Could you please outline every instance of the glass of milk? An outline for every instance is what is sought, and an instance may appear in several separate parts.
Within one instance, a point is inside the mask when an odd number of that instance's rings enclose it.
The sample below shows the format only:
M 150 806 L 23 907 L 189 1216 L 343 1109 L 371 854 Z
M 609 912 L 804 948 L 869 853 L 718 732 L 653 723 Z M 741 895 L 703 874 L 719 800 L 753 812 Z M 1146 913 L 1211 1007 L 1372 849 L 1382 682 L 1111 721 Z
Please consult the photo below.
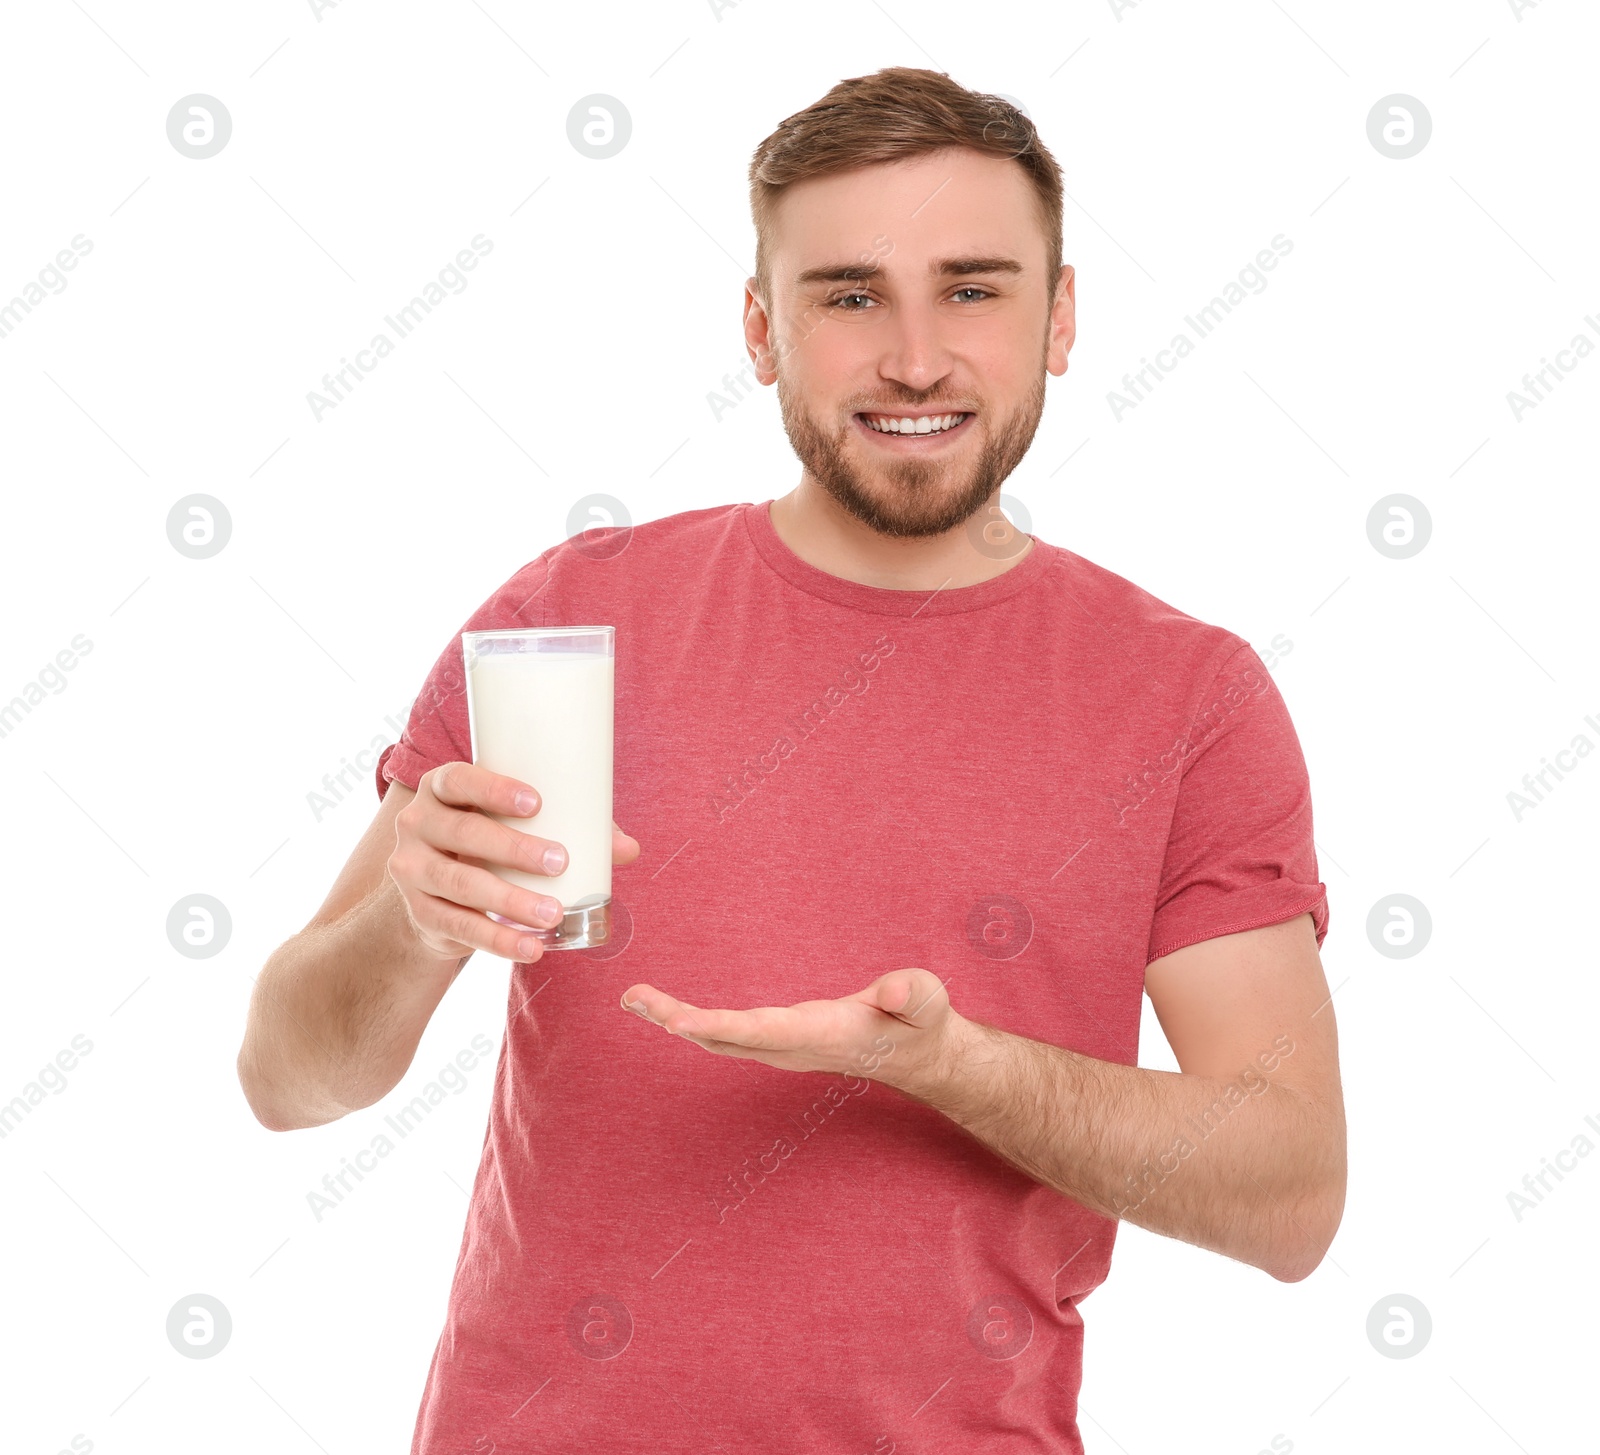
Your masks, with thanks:
M 592 626 L 479 631 L 462 634 L 473 763 L 526 783 L 538 792 L 542 806 L 532 819 L 489 815 L 508 827 L 562 844 L 569 858 L 563 873 L 547 876 L 493 863 L 484 866 L 509 882 L 558 899 L 566 911 L 560 924 L 532 928 L 488 910 L 491 919 L 535 934 L 549 950 L 599 946 L 609 940 L 613 828 L 614 627 Z

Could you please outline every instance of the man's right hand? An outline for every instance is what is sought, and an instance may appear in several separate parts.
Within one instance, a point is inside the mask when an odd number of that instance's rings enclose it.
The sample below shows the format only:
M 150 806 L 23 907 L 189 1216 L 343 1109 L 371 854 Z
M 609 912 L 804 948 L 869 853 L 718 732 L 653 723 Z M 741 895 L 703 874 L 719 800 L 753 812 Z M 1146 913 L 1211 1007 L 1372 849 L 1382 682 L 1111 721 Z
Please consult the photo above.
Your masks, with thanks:
M 415 798 L 395 816 L 396 844 L 386 868 L 398 888 L 421 944 L 442 959 L 461 960 L 479 948 L 509 960 L 531 963 L 543 956 L 544 944 L 536 937 L 488 918 L 490 910 L 522 924 L 549 927 L 559 923 L 564 910 L 557 899 L 511 884 L 480 864 L 501 864 L 536 874 L 555 875 L 567 865 L 565 849 L 554 841 L 508 828 L 486 815 L 526 818 L 538 813 L 540 798 L 532 786 L 467 762 L 448 762 L 421 776 Z M 639 857 L 639 844 L 613 824 L 613 864 L 627 864 Z M 547 850 L 559 856 L 546 863 Z

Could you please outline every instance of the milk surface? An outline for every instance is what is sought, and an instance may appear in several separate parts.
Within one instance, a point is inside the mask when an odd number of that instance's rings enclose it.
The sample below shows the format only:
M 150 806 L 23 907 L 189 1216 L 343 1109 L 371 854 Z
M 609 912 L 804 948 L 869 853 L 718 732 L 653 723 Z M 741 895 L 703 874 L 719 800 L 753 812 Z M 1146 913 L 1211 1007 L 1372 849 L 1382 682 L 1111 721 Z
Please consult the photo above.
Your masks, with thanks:
M 559 842 L 568 853 L 568 866 L 560 875 L 541 875 L 494 863 L 493 872 L 520 886 L 556 897 L 568 910 L 610 901 L 612 861 L 614 702 L 614 658 L 606 653 L 546 650 L 477 652 L 471 660 L 469 710 L 474 763 L 529 784 L 541 796 L 540 812 L 528 819 L 489 815 L 510 828 Z

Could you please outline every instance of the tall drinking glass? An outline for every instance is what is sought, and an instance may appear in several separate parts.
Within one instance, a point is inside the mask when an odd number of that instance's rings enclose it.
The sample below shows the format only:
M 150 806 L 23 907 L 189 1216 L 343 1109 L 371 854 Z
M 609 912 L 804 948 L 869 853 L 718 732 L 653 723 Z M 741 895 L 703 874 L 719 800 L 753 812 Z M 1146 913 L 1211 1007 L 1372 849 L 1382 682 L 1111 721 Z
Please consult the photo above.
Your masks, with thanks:
M 535 934 L 548 949 L 577 949 L 608 942 L 612 868 L 614 700 L 614 627 L 598 626 L 479 631 L 462 634 L 473 763 L 533 786 L 542 803 L 532 820 L 490 815 L 509 828 L 555 841 L 567 849 L 568 866 L 558 875 L 542 875 L 494 863 L 486 867 L 509 882 L 557 898 L 566 912 L 556 927 L 530 927 L 490 911 L 491 919 Z

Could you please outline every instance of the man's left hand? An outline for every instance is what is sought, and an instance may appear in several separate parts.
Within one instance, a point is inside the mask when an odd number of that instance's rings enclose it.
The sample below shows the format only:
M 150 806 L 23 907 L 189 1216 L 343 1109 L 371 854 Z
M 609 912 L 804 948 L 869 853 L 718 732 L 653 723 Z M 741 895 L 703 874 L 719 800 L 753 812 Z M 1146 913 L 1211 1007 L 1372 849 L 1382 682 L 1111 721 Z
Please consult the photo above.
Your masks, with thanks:
M 621 997 L 621 1005 L 657 1025 L 712 1052 L 760 1061 L 781 1069 L 867 1076 L 915 1094 L 914 1088 L 934 1083 L 947 1071 L 968 1022 L 953 1010 L 943 984 L 930 970 L 908 967 L 884 974 L 861 991 L 839 999 L 806 1001 L 790 1006 L 741 1010 L 701 1008 L 675 998 L 647 984 L 634 984 Z

